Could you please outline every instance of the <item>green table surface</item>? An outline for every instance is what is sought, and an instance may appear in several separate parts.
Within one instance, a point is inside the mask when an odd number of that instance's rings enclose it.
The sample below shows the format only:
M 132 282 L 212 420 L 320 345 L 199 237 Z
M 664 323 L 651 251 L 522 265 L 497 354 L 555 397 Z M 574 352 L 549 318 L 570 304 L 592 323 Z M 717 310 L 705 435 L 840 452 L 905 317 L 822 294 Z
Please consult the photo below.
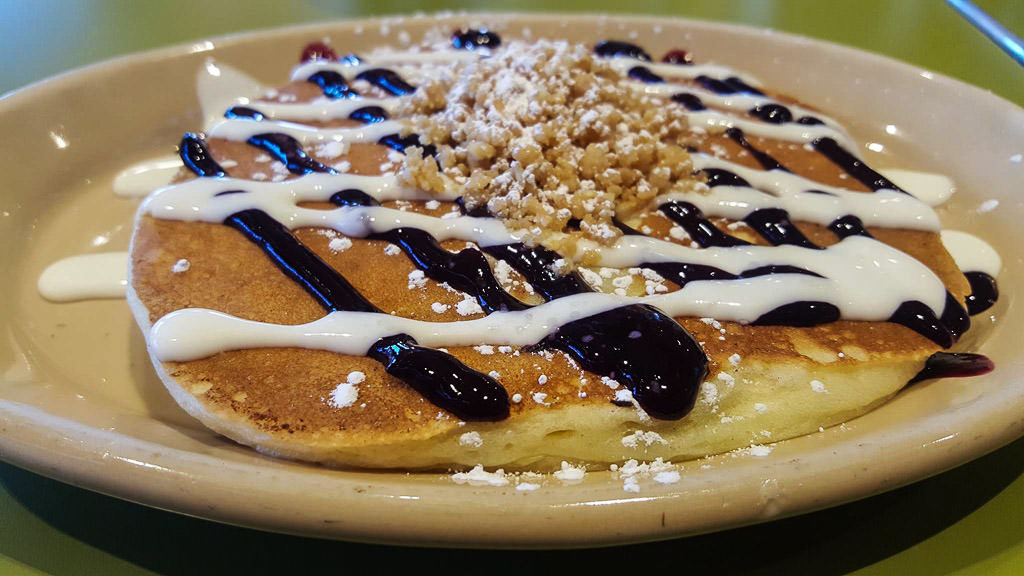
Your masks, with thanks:
M 1024 439 L 1007 447 L 931 479 L 855 503 L 791 519 L 694 538 L 589 551 L 517 552 L 413 549 L 343 543 L 272 534 L 223 525 L 144 507 L 63 484 L 5 464 L 0 464 L 0 574 L 290 573 L 306 567 L 337 572 L 360 568 L 508 571 L 554 568 L 690 572 L 722 574 L 1024 574 Z M 650 13 L 745 23 L 829 40 L 878 52 L 968 81 L 1024 106 L 1024 70 L 938 0 L 805 0 L 624 3 L 598 0 L 518 3 L 309 0 L 288 2 L 189 0 L 162 2 L 142 0 L 0 0 L 0 93 L 68 69 L 126 53 L 238 31 L 338 18 L 438 10 L 540 10 Z M 1024 35 L 1024 0 L 982 0 L 977 3 L 1018 35 Z

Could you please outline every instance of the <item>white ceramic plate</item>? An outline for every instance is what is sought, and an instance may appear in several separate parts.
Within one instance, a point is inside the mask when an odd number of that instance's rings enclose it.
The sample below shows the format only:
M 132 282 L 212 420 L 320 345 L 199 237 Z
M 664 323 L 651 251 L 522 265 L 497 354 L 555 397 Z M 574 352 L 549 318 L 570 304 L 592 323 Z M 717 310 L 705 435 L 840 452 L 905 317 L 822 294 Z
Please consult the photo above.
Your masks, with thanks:
M 1016 339 L 1024 314 L 1016 304 L 1024 266 L 1016 248 L 1024 244 L 1024 203 L 1015 195 L 1024 176 L 1024 164 L 1010 160 L 1024 152 L 1024 111 L 990 93 L 892 60 L 827 43 L 742 27 L 660 18 L 481 15 L 441 22 L 450 28 L 468 21 L 506 27 L 509 36 L 528 25 L 534 34 L 592 42 L 637 31 L 653 54 L 677 47 L 755 74 L 767 85 L 782 89 L 847 121 L 873 165 L 938 171 L 954 177 L 960 188 L 942 215 L 947 225 L 980 234 L 1003 253 L 1002 300 L 987 314 L 978 318 L 963 345 L 991 356 L 997 371 L 979 378 L 935 381 L 912 387 L 878 410 L 838 428 L 777 444 L 767 457 L 726 455 L 684 465 L 680 483 L 664 486 L 642 481 L 640 493 L 627 493 L 609 472 L 590 472 L 581 484 L 565 485 L 551 478 L 536 492 L 456 485 L 445 475 L 341 471 L 268 458 L 216 436 L 176 407 L 153 373 L 142 338 L 122 300 L 54 305 L 36 295 L 36 277 L 49 262 L 69 255 L 126 248 L 135 202 L 114 198 L 109 187 L 116 171 L 135 161 L 171 151 L 183 132 L 201 125 L 194 90 L 195 71 L 209 55 L 251 73 L 268 84 L 282 83 L 304 43 L 329 35 L 340 49 L 364 50 L 389 41 L 376 20 L 341 22 L 235 36 L 127 57 L 66 74 L 7 96 L 0 103 L 0 178 L 3 184 L 0 236 L 6 274 L 0 318 L 0 457 L 39 473 L 144 504 L 246 526 L 334 538 L 399 543 L 553 547 L 641 541 L 709 531 L 791 515 L 860 498 L 935 474 L 1006 444 L 1024 433 L 1024 355 Z M 404 28 L 415 37 L 439 21 L 425 17 L 390 22 L 391 35 Z M 978 212 L 982 200 L 999 200 L 996 211 Z

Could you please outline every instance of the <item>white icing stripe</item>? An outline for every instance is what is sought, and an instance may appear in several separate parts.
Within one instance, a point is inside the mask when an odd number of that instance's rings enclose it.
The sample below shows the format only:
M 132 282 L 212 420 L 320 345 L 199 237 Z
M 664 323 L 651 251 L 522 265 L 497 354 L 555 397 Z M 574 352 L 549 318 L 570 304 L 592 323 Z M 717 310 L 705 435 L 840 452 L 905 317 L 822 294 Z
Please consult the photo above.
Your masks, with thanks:
M 751 86 L 760 87 L 761 83 L 755 78 L 746 73 L 737 71 L 725 66 L 710 64 L 701 64 L 681 65 L 650 62 L 625 56 L 606 59 L 613 68 L 623 73 L 628 73 L 629 69 L 638 66 L 643 66 L 660 76 L 668 78 L 694 79 L 701 75 L 721 80 L 730 77 L 735 77 L 739 78 Z
M 208 130 L 207 135 L 212 138 L 220 138 L 237 141 L 245 141 L 258 134 L 273 133 L 282 133 L 291 136 L 304 145 L 327 141 L 334 141 L 350 143 L 363 142 L 376 143 L 382 136 L 402 132 L 402 122 L 392 120 L 353 128 L 321 128 L 288 122 L 268 120 L 258 121 L 243 119 L 228 119 L 218 123 Z
M 189 361 L 230 350 L 264 347 L 294 347 L 326 350 L 344 354 L 363 355 L 378 338 L 406 332 L 423 345 L 433 347 L 485 344 L 521 346 L 535 344 L 564 324 L 631 303 L 653 304 L 671 316 L 710 316 L 722 320 L 750 322 L 769 311 L 795 301 L 819 301 L 832 303 L 844 311 L 846 319 L 885 321 L 903 300 L 920 297 L 922 284 L 930 287 L 923 299 L 931 308 L 944 303 L 946 290 L 928 269 L 919 264 L 921 277 L 907 271 L 907 261 L 911 258 L 870 239 L 852 236 L 823 251 L 799 250 L 831 254 L 822 257 L 833 270 L 848 260 L 849 273 L 841 280 L 794 274 L 771 275 L 739 280 L 690 282 L 678 291 L 636 299 L 602 292 L 566 296 L 521 312 L 496 312 L 480 319 L 458 322 L 426 322 L 383 314 L 356 312 L 334 312 L 315 322 L 296 326 L 267 324 L 238 319 L 213 310 L 187 309 L 173 312 L 160 319 L 153 327 L 149 339 L 157 358 L 163 361 Z
M 124 298 L 127 286 L 127 269 L 129 257 L 127 251 L 74 256 L 57 261 L 46 268 L 38 279 L 37 287 L 40 294 L 49 301 L 60 302 L 106 298 Z
M 831 302 L 839 308 L 843 318 L 862 320 L 885 320 L 905 301 L 920 300 L 940 315 L 945 305 L 945 289 L 940 279 L 927 267 L 909 255 L 871 238 L 852 236 L 822 250 L 790 246 L 748 246 L 696 249 L 648 237 L 626 236 L 619 239 L 613 247 L 597 247 L 598 264 L 609 267 L 626 268 L 646 263 L 679 262 L 712 266 L 733 274 L 769 265 L 790 265 L 819 274 L 829 280 L 827 284 L 818 283 L 813 291 L 800 296 L 790 292 L 781 295 L 785 303 L 803 300 Z M 749 323 L 774 308 L 763 299 L 773 297 L 742 288 L 745 281 L 727 281 L 717 292 L 709 293 L 703 303 L 717 310 L 704 315 Z M 725 307 L 714 303 L 720 298 L 736 298 Z
M 249 192 L 214 196 L 218 187 L 181 185 L 164 188 L 151 195 L 140 210 L 157 218 L 189 221 L 222 222 L 236 212 L 258 208 L 291 229 L 306 227 L 331 228 L 347 236 L 361 237 L 402 227 L 414 227 L 427 231 L 439 240 L 454 239 L 472 240 L 484 246 L 516 242 L 516 237 L 509 233 L 500 220 L 492 218 L 478 218 L 463 216 L 451 218 L 438 218 L 422 214 L 381 207 L 342 207 L 330 210 L 319 210 L 295 206 L 296 201 L 327 201 L 333 193 L 346 187 L 339 178 L 336 186 L 289 187 L 285 181 L 279 185 L 245 186 Z M 367 193 L 382 193 L 382 197 L 395 197 L 396 188 L 370 189 Z M 239 189 L 230 181 L 219 188 L 228 190 Z
M 143 197 L 157 189 L 170 183 L 183 166 L 181 159 L 175 154 L 152 159 L 138 163 L 122 171 L 116 175 L 113 184 L 113 190 L 116 195 L 126 197 Z
M 706 215 L 741 220 L 755 210 L 765 208 L 780 208 L 789 212 L 791 219 L 827 225 L 837 218 L 846 215 L 856 215 L 867 226 L 929 230 L 938 230 L 940 226 L 938 216 L 931 207 L 912 196 L 892 190 L 883 189 L 872 193 L 856 192 L 821 184 L 795 174 L 779 170 L 758 170 L 705 154 L 691 154 L 694 169 L 715 168 L 727 170 L 746 180 L 754 188 L 725 186 L 717 186 L 699 194 L 672 193 L 658 197 L 657 204 L 675 200 L 690 202 L 702 210 Z M 811 190 L 826 192 L 832 195 L 812 193 Z
M 640 81 L 632 81 L 629 85 L 638 91 L 648 94 L 667 97 L 682 93 L 688 93 L 697 96 L 705 105 L 739 111 L 746 112 L 758 106 L 769 104 L 776 104 L 784 106 L 790 110 L 795 118 L 802 116 L 812 116 L 824 122 L 824 124 L 848 138 L 845 131 L 841 125 L 833 119 L 818 112 L 812 111 L 794 104 L 784 104 L 770 97 L 741 93 L 725 95 L 721 95 L 705 89 L 694 86 L 667 83 L 651 84 Z
M 691 128 L 738 128 L 746 134 L 790 142 L 807 143 L 823 137 L 833 138 L 851 153 L 855 153 L 857 149 L 855 144 L 844 134 L 826 125 L 805 125 L 793 122 L 781 124 L 772 124 L 754 120 L 750 120 L 711 110 L 695 111 L 686 112 Z
M 965 232 L 953 230 L 942 230 L 941 237 L 943 244 L 962 272 L 982 272 L 996 278 L 1001 270 L 1002 265 L 1000 256 L 990 245 L 980 238 Z
M 317 72 L 326 71 L 338 72 L 349 80 L 365 70 L 387 66 L 401 74 L 406 71 L 404 67 L 394 67 L 395 64 L 427 65 L 432 64 L 445 64 L 458 61 L 465 61 L 477 59 L 481 55 L 474 52 L 455 50 L 433 52 L 395 52 L 374 54 L 364 59 L 363 63 L 355 65 L 343 62 L 323 60 L 316 60 L 302 63 L 294 68 L 291 75 L 292 81 L 304 81 Z
M 382 202 L 392 200 L 454 200 L 458 195 L 454 192 L 441 196 L 428 193 L 418 189 L 407 188 L 400 185 L 395 175 L 389 174 L 378 176 L 346 174 L 311 173 L 298 178 L 276 182 L 256 181 L 228 177 L 220 178 L 196 178 L 157 190 L 143 204 L 143 211 L 182 210 L 195 210 L 192 207 L 208 201 L 219 193 L 237 190 L 244 190 L 249 193 L 271 197 L 291 198 L 291 202 L 314 201 L 326 201 L 336 192 L 348 189 L 358 189 Z
M 884 169 L 877 171 L 891 181 L 923 202 L 931 206 L 937 206 L 947 201 L 955 193 L 955 186 L 951 178 L 943 175 L 902 169 Z
M 262 113 L 267 118 L 274 120 L 311 121 L 325 121 L 348 118 L 351 113 L 361 108 L 372 106 L 379 106 L 391 115 L 404 100 L 404 96 L 395 98 L 319 99 L 310 102 L 300 103 L 253 102 L 250 106 Z

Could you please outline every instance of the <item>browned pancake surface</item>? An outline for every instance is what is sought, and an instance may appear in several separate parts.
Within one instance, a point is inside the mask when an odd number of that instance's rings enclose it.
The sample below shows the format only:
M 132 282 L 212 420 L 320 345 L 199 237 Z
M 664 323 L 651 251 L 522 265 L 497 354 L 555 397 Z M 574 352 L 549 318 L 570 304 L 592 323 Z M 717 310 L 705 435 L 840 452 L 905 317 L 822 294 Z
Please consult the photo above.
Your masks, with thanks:
M 193 362 L 164 364 L 167 372 L 212 409 L 229 411 L 261 430 L 305 442 L 343 431 L 351 445 L 428 437 L 459 428 L 458 420 L 388 374 L 374 360 L 305 349 L 259 349 L 228 352 Z M 326 313 L 299 285 L 286 277 L 260 249 L 235 230 L 224 225 L 160 220 L 145 215 L 139 219 L 132 250 L 133 287 L 152 321 L 181 308 L 209 308 L 251 320 L 282 324 L 306 324 Z M 890 323 L 841 321 L 811 328 L 742 325 L 722 321 L 725 333 L 700 319 L 680 318 L 680 322 L 704 347 L 711 359 L 710 375 L 733 354 L 768 362 L 816 364 L 824 353 L 851 363 L 889 357 L 922 359 L 939 348 L 905 327 Z M 325 230 L 299 229 L 295 236 L 327 262 L 384 312 L 427 321 L 459 321 L 481 316 L 459 316 L 455 307 L 465 297 L 429 280 L 423 288 L 409 288 L 408 275 L 417 268 L 402 252 L 387 256 L 385 242 L 352 238 L 352 246 L 341 253 L 332 252 Z M 599 377 L 582 371 L 561 353 L 499 352 L 497 345 L 489 355 L 471 347 L 452 347 L 447 350 L 468 365 L 485 373 L 495 371 L 510 396 L 521 395 L 522 401 L 511 406 L 511 419 L 530 411 L 559 409 L 571 405 L 611 402 L 614 391 L 602 384 Z M 870 229 L 876 238 L 914 257 L 933 270 L 961 303 L 970 288 L 935 233 L 892 229 Z M 797 173 L 826 184 L 857 190 L 866 190 L 823 157 L 797 145 L 750 137 L 751 142 Z M 240 178 L 274 174 L 271 163 L 256 161 L 263 153 L 243 143 L 213 140 L 208 143 L 216 160 L 236 162 L 226 172 Z M 387 149 L 376 145 L 354 145 L 345 157 L 325 158 L 308 148 L 307 153 L 327 165 L 348 161 L 352 173 L 377 174 L 390 162 Z M 354 370 L 366 374 L 356 405 L 340 410 L 326 402 L 332 390 Z M 700 150 L 758 168 L 748 153 L 724 136 L 706 136 L 697 144 Z M 800 230 L 817 245 L 832 245 L 839 239 L 820 224 L 797 223 Z M 647 213 L 641 220 L 654 237 L 669 239 L 670 221 L 658 213 Z M 421 203 L 392 202 L 385 205 L 439 216 L 456 208 L 450 202 L 430 211 Z M 299 82 L 283 89 L 304 101 L 320 95 L 318 87 Z M 725 229 L 727 221 L 717 220 L 722 230 L 757 244 L 767 244 L 749 228 Z M 510 289 L 519 298 L 534 305 L 542 301 L 519 285 Z M 172 274 L 173 263 L 185 257 L 192 264 L 186 274 Z M 466 242 L 448 241 L 442 245 L 455 251 L 466 246 Z M 449 306 L 443 314 L 432 311 L 433 302 Z M 533 400 L 536 393 L 544 393 L 543 403 Z

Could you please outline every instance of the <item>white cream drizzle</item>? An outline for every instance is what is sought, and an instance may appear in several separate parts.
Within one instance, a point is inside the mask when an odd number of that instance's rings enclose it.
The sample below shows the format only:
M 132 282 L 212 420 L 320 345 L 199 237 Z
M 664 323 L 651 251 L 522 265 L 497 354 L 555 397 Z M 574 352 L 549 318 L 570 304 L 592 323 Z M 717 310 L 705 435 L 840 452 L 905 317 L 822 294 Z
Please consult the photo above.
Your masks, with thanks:
M 259 209 L 291 229 L 306 227 L 329 227 L 349 237 L 363 237 L 401 227 L 414 227 L 426 231 L 440 240 L 455 239 L 470 240 L 484 246 L 508 243 L 518 241 L 498 219 L 461 216 L 453 218 L 439 218 L 418 213 L 383 207 L 346 206 L 330 210 L 319 210 L 297 206 L 295 202 L 312 201 L 326 201 L 338 190 L 354 187 L 359 182 L 372 177 L 346 175 L 336 179 L 334 187 L 313 186 L 294 187 L 265 184 L 261 187 L 246 185 L 244 193 L 215 196 L 213 190 L 238 189 L 239 180 L 222 186 L 170 186 L 157 191 L 144 202 L 140 210 L 157 218 L 187 221 L 223 222 L 227 217 L 242 210 Z M 398 187 L 380 187 L 362 190 L 368 194 L 383 193 L 383 199 L 410 198 L 418 195 L 407 195 Z
M 178 155 L 172 154 L 143 161 L 123 170 L 116 175 L 113 184 L 113 190 L 115 195 L 123 197 L 144 197 L 160 187 L 169 185 L 183 165 Z
M 700 76 L 706 76 L 718 79 L 723 79 L 729 77 L 735 77 L 739 78 L 748 84 L 755 87 L 762 87 L 758 79 L 744 72 L 740 72 L 725 66 L 709 63 L 682 65 L 651 62 L 623 55 L 606 59 L 613 68 L 623 73 L 628 73 L 629 69 L 638 66 L 643 66 L 660 76 L 668 78 L 694 79 Z
M 793 122 L 781 124 L 773 124 L 743 118 L 711 110 L 686 112 L 691 130 L 698 128 L 710 128 L 715 129 L 738 128 L 746 134 L 784 141 L 802 143 L 809 143 L 819 138 L 827 137 L 835 139 L 848 150 L 856 150 L 851 141 L 843 134 L 827 125 L 806 125 Z
M 960 270 L 964 272 L 982 272 L 996 278 L 1001 270 L 1002 264 L 999 254 L 985 241 L 971 234 L 955 230 L 944 230 L 940 232 L 942 243 L 953 258 Z
M 382 202 L 392 200 L 428 200 L 433 199 L 454 200 L 458 194 L 453 192 L 440 196 L 417 189 L 401 186 L 393 173 L 376 176 L 348 174 L 309 173 L 298 178 L 276 182 L 258 181 L 230 177 L 216 178 L 197 178 L 159 189 L 143 202 L 143 211 L 176 210 L 187 210 L 198 211 L 199 204 L 208 202 L 219 193 L 244 189 L 248 193 L 267 197 L 288 199 L 292 202 L 315 201 L 326 201 L 336 192 L 347 189 L 358 189 Z
M 37 283 L 38 292 L 48 300 L 56 302 L 67 302 L 91 299 L 124 298 L 127 286 L 127 269 L 129 257 L 127 251 L 73 256 L 55 262 L 47 267 L 40 276 Z
M 780 170 L 758 170 L 706 154 L 691 154 L 694 169 L 715 168 L 727 170 L 746 180 L 752 187 L 715 186 L 704 193 L 671 193 L 661 196 L 656 202 L 660 204 L 672 200 L 686 201 L 695 205 L 707 215 L 741 220 L 755 210 L 765 208 L 783 208 L 794 221 L 804 221 L 827 225 L 837 218 L 846 215 L 855 215 L 867 226 L 929 230 L 938 230 L 940 226 L 938 216 L 931 207 L 912 196 L 893 190 L 882 189 L 872 193 L 856 192 L 818 183 L 798 175 Z M 812 193 L 811 189 L 826 192 L 832 195 Z
M 361 108 L 372 106 L 379 106 L 391 115 L 402 103 L 407 97 L 343 99 L 329 99 L 325 97 L 308 102 L 298 103 L 254 102 L 252 107 L 263 113 L 265 117 L 270 119 L 300 121 L 326 121 L 347 118 L 353 112 Z
M 671 96 L 681 93 L 689 93 L 698 97 L 704 104 L 741 112 L 746 112 L 758 106 L 769 104 L 782 104 L 773 98 L 745 93 L 739 93 L 722 95 L 696 86 L 667 83 L 647 83 L 640 81 L 632 81 L 629 85 L 638 91 L 647 94 L 659 96 Z M 785 104 L 795 117 L 810 115 L 820 120 L 837 132 L 845 137 L 845 130 L 833 119 L 818 112 L 810 110 L 794 104 Z
M 314 74 L 323 71 L 332 71 L 344 75 L 348 81 L 364 71 L 387 65 L 397 72 L 402 73 L 406 68 L 390 66 L 394 64 L 446 64 L 458 61 L 464 61 L 475 60 L 481 56 L 476 52 L 452 50 L 451 51 L 419 52 L 398 51 L 372 54 L 360 64 L 353 64 L 346 62 L 323 60 L 315 60 L 302 63 L 294 68 L 291 75 L 291 81 L 304 81 Z
M 946 202 L 955 192 L 956 188 L 952 179 L 944 175 L 904 169 L 889 168 L 878 170 L 882 175 L 923 202 L 931 206 L 937 206 Z
M 258 134 L 271 133 L 281 133 L 289 135 L 305 145 L 328 141 L 333 141 L 349 143 L 364 142 L 376 143 L 382 136 L 402 132 L 402 122 L 392 120 L 350 128 L 318 128 L 313 126 L 282 121 L 269 120 L 257 121 L 245 119 L 229 119 L 218 122 L 207 131 L 208 137 L 239 141 L 245 141 Z

